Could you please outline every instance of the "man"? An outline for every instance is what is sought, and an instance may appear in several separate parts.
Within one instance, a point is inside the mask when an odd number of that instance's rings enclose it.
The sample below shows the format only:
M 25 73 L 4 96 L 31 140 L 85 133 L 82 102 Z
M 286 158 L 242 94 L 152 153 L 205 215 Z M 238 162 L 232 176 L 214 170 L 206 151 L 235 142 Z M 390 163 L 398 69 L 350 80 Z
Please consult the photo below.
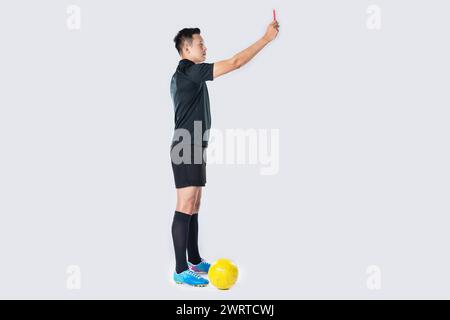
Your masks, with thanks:
M 208 274 L 210 264 L 200 256 L 198 245 L 198 215 L 202 191 L 206 183 L 206 149 L 208 144 L 211 121 L 208 91 L 206 83 L 241 67 L 247 63 L 269 43 L 275 39 L 279 30 L 279 24 L 275 19 L 268 27 L 263 37 L 244 50 L 236 54 L 232 58 L 214 63 L 205 63 L 207 49 L 198 28 L 187 28 L 180 30 L 174 39 L 175 46 L 181 57 L 180 61 L 171 81 L 171 95 L 174 103 L 175 119 L 175 131 L 170 149 L 171 153 L 172 166 L 177 194 L 177 200 L 176 209 L 172 224 L 172 236 L 175 250 L 176 268 L 173 277 L 176 283 L 197 286 L 206 286 L 209 282 L 198 274 Z

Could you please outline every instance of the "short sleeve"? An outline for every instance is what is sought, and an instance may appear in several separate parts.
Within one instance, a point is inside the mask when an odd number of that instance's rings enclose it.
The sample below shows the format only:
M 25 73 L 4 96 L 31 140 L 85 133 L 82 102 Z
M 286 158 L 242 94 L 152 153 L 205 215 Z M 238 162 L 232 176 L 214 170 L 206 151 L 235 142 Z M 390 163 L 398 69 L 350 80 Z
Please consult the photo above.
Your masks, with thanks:
M 206 81 L 212 81 L 213 79 L 213 70 L 214 64 L 212 63 L 201 63 L 199 64 L 194 64 L 189 67 L 186 71 L 187 76 L 193 81 L 199 83 Z

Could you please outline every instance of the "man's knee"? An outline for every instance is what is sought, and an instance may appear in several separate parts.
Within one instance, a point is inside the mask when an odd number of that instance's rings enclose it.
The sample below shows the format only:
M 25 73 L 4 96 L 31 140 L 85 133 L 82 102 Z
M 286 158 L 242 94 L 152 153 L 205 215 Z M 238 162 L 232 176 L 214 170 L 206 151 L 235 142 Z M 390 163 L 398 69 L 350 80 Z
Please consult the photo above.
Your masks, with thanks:
M 200 199 L 197 199 L 194 205 L 193 213 L 194 211 L 194 213 L 198 213 L 200 206 Z
M 194 212 L 196 208 L 196 199 L 195 194 L 191 196 L 189 196 L 183 197 L 179 199 L 178 200 L 177 206 L 177 210 L 182 212 L 185 213 L 190 214 L 194 213 Z

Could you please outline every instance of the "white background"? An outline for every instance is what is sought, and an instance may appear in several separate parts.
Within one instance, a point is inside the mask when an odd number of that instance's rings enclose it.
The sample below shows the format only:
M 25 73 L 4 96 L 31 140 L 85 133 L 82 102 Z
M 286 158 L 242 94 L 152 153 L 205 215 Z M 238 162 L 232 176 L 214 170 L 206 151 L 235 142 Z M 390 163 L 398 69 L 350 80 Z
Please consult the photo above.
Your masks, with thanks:
M 0 298 L 17 298 L 262 299 L 341 298 L 449 298 L 449 134 L 449 4 L 444 1 L 350 1 L 158 1 L 21 1 L 0 2 Z M 177 287 L 170 280 L 175 264 L 170 229 L 176 201 L 168 148 L 173 130 L 173 111 L 168 86 L 179 59 L 171 39 L 183 27 L 200 27 L 208 49 L 207 63 L 228 58 L 260 38 L 270 20 L 275 6 L 281 26 L 279 37 L 246 66 L 209 84 L 213 129 L 247 128 L 280 130 L 280 169 L 277 175 L 263 176 L 256 165 L 209 165 L 200 214 L 200 245 L 202 256 L 212 261 L 225 256 L 236 262 L 240 271 L 239 281 L 232 290 Z M 369 30 L 366 25 L 368 6 L 374 4 L 382 9 L 381 30 Z M 81 8 L 81 30 L 68 30 L 66 8 L 73 3 Z M 373 264 L 381 269 L 381 290 L 368 290 L 366 269 Z M 66 289 L 68 265 L 81 267 L 81 290 Z

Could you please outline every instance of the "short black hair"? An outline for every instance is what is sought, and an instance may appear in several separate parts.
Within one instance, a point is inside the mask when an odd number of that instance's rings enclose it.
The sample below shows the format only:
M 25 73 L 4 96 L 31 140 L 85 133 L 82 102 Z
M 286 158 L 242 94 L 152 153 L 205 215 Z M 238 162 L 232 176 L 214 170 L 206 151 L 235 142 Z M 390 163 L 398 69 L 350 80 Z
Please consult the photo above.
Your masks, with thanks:
M 181 54 L 184 41 L 188 41 L 191 45 L 192 43 L 194 33 L 195 34 L 200 34 L 201 32 L 199 28 L 184 28 L 178 32 L 174 39 L 176 50 Z

